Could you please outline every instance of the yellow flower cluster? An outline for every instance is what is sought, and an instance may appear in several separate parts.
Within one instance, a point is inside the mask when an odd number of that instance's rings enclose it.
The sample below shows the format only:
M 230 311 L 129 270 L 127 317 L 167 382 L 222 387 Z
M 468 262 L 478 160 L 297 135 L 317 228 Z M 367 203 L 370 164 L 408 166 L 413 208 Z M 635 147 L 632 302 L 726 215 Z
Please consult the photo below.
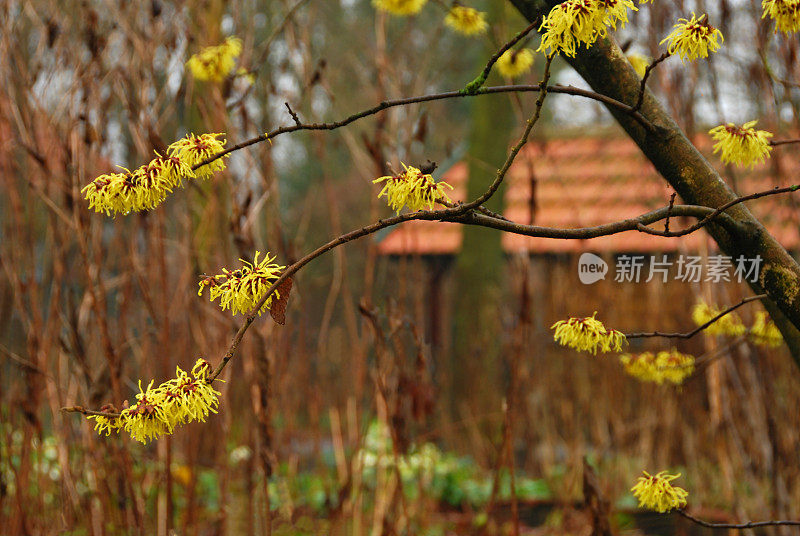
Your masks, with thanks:
M 186 65 L 196 79 L 203 81 L 211 81 L 218 82 L 222 81 L 231 73 L 235 66 L 235 61 L 242 51 L 242 41 L 235 37 L 228 37 L 222 44 L 214 46 L 205 47 L 199 52 L 191 56 L 187 62 Z
M 404 205 L 414 212 L 424 209 L 432 210 L 436 202 L 452 202 L 445 192 L 445 188 L 453 189 L 451 185 L 443 181 L 435 182 L 431 175 L 424 173 L 418 168 L 401 163 L 405 171 L 397 175 L 380 177 L 374 180 L 373 183 L 385 183 L 378 197 L 386 197 L 389 206 L 399 214 Z
M 577 47 L 582 43 L 589 48 L 597 39 L 607 35 L 608 27 L 616 29 L 618 23 L 623 27 L 628 21 L 628 9 L 638 10 L 631 0 L 567 0 L 552 8 L 541 24 L 539 31 L 544 30 L 539 50 L 549 54 L 556 52 L 561 52 L 568 56 L 575 57 Z
M 681 18 L 675 26 L 672 32 L 664 39 L 660 43 L 669 41 L 668 50 L 670 54 L 678 54 L 682 61 L 708 57 L 710 53 L 716 52 L 721 46 L 721 42 L 725 40 L 720 30 L 710 25 L 708 21 L 708 16 L 704 15 L 698 20 L 693 12 L 691 20 Z
M 688 492 L 680 487 L 674 487 L 670 482 L 681 476 L 680 474 L 674 475 L 667 474 L 665 470 L 653 476 L 644 471 L 644 476 L 638 478 L 637 484 L 631 488 L 634 496 L 638 499 L 640 508 L 645 508 L 656 511 L 660 513 L 664 513 L 676 508 L 679 509 L 685 507 L 687 503 Z
M 597 0 L 598 3 L 605 13 L 604 24 L 616 30 L 618 22 L 622 28 L 628 21 L 628 8 L 638 12 L 638 8 L 634 5 L 632 1 L 624 0 Z
M 730 123 L 718 126 L 710 130 L 709 133 L 715 141 L 714 148 L 714 154 L 721 152 L 721 160 L 725 163 L 733 163 L 740 166 L 752 167 L 768 158 L 772 149 L 769 140 L 773 135 L 771 132 L 755 129 L 756 121 L 751 121 L 740 126 Z
M 372 0 L 373 6 L 388 13 L 399 16 L 404 16 L 413 15 L 419 12 L 427 2 L 427 0 Z
M 223 151 L 225 141 L 216 139 L 221 134 L 204 134 L 197 136 L 192 134 L 170 145 L 166 156 L 162 156 L 157 153 L 155 158 L 148 163 L 132 171 L 122 168 L 125 172 L 100 175 L 82 189 L 81 193 L 88 202 L 90 210 L 108 215 L 124 214 L 153 209 L 160 205 L 175 188 L 183 187 L 183 179 L 208 178 L 215 171 L 226 168 L 222 158 L 195 170 L 191 169 L 206 158 Z
M 660 385 L 666 382 L 679 385 L 694 372 L 695 360 L 693 356 L 680 353 L 674 348 L 669 351 L 662 351 L 655 354 L 647 352 L 635 356 L 628 354 L 620 355 L 620 360 L 624 367 L 626 373 L 644 382 L 653 382 Z
M 715 335 L 740 336 L 746 333 L 747 329 L 742 322 L 741 318 L 734 312 L 730 312 L 706 328 L 705 332 L 711 335 Z M 699 301 L 694 307 L 692 311 L 692 318 L 696 325 L 700 326 L 710 321 L 723 311 L 711 306 L 703 301 Z
M 534 54 L 530 49 L 524 48 L 522 49 L 505 51 L 498 59 L 495 64 L 500 74 L 509 79 L 518 77 L 530 70 L 534 62 Z
M 748 329 L 736 313 L 728 313 L 704 330 L 710 335 L 725 335 L 735 337 L 747 335 L 751 342 L 758 345 L 775 348 L 781 346 L 784 341 L 782 334 L 766 312 L 759 311 L 752 326 Z M 693 320 L 699 326 L 704 324 L 723 311 L 700 301 L 695 306 L 692 313 Z
M 597 311 L 591 317 L 579 318 L 575 317 L 557 322 L 550 327 L 555 330 L 554 340 L 563 346 L 569 347 L 579 351 L 585 351 L 595 355 L 598 350 L 603 353 L 622 350 L 622 345 L 627 342 L 625 336 L 622 332 L 613 329 L 609 330 L 596 317 Z
M 126 172 L 102 174 L 84 187 L 81 192 L 89 203 L 89 209 L 108 215 L 153 209 L 162 203 L 174 188 L 183 186 L 183 178 L 194 178 L 194 173 L 186 163 L 179 158 L 171 156 L 163 157 L 157 154 L 155 158 L 148 163 L 132 171 L 122 168 Z
M 95 415 L 86 417 L 95 421 L 95 430 L 100 434 L 110 435 L 112 431 L 126 430 L 132 438 L 144 444 L 165 434 L 171 434 L 177 426 L 195 421 L 204 422 L 210 413 L 216 413 L 220 393 L 213 389 L 207 379 L 212 366 L 204 359 L 198 359 L 191 371 L 191 375 L 177 367 L 176 377 L 165 382 L 154 388 L 152 380 L 144 391 L 140 382 L 135 404 L 123 410 L 117 418 Z
M 176 157 L 189 166 L 193 168 L 209 158 L 222 152 L 226 143 L 225 139 L 219 139 L 224 133 L 207 133 L 199 135 L 191 134 L 175 142 L 169 146 L 169 155 Z M 219 158 L 194 170 L 198 179 L 209 179 L 215 172 L 224 170 L 226 166 L 223 158 Z M 226 153 L 225 157 L 230 157 Z
M 488 29 L 488 25 L 485 13 L 479 11 L 473 8 L 458 5 L 454 5 L 449 11 L 444 20 L 445 24 L 457 32 L 468 36 L 485 33 Z
M 787 33 L 794 33 L 800 31 L 800 0 L 762 0 L 762 7 L 763 11 L 762 18 L 771 17 L 776 23 L 776 33 L 779 31 Z
M 766 312 L 760 311 L 756 313 L 756 319 L 749 331 L 749 337 L 752 342 L 761 346 L 765 346 L 775 348 L 780 347 L 784 341 L 782 334 Z
M 275 258 L 268 253 L 259 261 L 260 252 L 256 251 L 253 263 L 240 259 L 244 266 L 233 271 L 223 268 L 223 273 L 203 278 L 199 283 L 198 297 L 206 288 L 210 288 L 209 299 L 213 301 L 219 298 L 219 304 L 223 311 L 230 309 L 233 315 L 240 313 L 245 314 L 253 309 L 278 277 L 285 267 L 274 263 Z M 258 312 L 259 316 L 270 308 L 273 299 L 280 299 L 280 293 L 276 290 L 266 301 Z

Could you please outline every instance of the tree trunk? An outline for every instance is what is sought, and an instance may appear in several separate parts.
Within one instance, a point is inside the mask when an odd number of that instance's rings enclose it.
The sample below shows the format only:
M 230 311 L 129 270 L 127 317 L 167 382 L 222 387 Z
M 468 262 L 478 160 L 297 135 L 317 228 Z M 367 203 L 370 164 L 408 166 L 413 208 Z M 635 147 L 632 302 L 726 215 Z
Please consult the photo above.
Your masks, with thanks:
M 449 369 L 454 401 L 471 401 L 478 405 L 486 405 L 480 391 L 494 384 L 484 376 L 488 371 L 499 370 L 494 362 L 498 355 L 499 346 L 497 336 L 499 319 L 494 305 L 499 301 L 503 278 L 504 261 L 501 243 L 501 234 L 492 229 L 473 226 L 462 226 L 463 240 L 455 265 L 455 300 L 453 344 Z M 493 177 L 497 162 L 502 162 L 507 155 L 509 134 L 513 126 L 511 105 L 507 98 L 494 99 L 474 99 L 471 103 L 471 120 L 467 158 L 468 168 L 467 199 L 473 199 L 485 192 Z M 493 26 L 501 22 L 507 6 L 504 1 L 493 0 L 489 6 L 489 19 Z M 504 190 L 500 189 L 485 205 L 493 210 L 502 212 Z M 497 47 L 487 44 L 485 54 L 480 56 L 476 70 L 481 71 L 485 65 L 485 55 L 491 55 Z

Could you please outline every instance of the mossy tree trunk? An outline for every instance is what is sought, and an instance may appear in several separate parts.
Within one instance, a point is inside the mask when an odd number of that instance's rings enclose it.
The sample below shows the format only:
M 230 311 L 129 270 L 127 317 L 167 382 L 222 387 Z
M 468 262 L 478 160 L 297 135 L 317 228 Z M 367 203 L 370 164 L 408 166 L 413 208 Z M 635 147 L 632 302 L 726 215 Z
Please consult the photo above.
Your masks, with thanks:
M 497 385 L 484 376 L 488 373 L 499 370 L 495 363 L 499 347 L 497 334 L 499 330 L 498 304 L 503 288 L 504 260 L 500 233 L 492 229 L 469 226 L 462 226 L 463 242 L 455 265 L 455 290 L 454 335 L 451 358 L 450 375 L 453 387 L 453 401 L 486 400 L 481 391 L 483 385 Z M 510 136 L 514 123 L 510 101 L 505 98 L 472 99 L 468 155 L 467 159 L 469 174 L 466 199 L 475 199 L 485 192 L 495 175 L 496 169 L 506 158 Z M 488 16 L 492 27 L 501 26 L 507 4 L 502 0 L 490 0 L 488 7 Z M 491 210 L 502 211 L 504 189 L 501 188 L 486 204 Z M 498 48 L 487 44 L 474 69 L 478 73 L 484 68 L 486 59 Z M 487 83 L 501 82 L 497 75 L 492 75 Z

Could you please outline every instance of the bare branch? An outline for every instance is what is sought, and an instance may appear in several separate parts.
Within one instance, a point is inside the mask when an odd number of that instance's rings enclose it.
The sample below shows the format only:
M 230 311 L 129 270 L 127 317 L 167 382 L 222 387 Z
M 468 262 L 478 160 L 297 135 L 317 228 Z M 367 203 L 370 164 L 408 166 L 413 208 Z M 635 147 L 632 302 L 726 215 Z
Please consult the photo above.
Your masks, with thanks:
M 724 204 L 693 225 L 683 230 L 672 232 L 668 230 L 662 231 L 655 230 L 647 227 L 644 224 L 637 229 L 642 232 L 659 236 L 668 237 L 678 237 L 687 235 L 706 225 L 712 220 L 729 208 L 738 204 L 751 200 L 778 194 L 795 192 L 800 188 L 800 184 L 781 188 L 777 187 L 772 189 L 758 192 L 736 198 Z
M 119 413 L 99 411 L 87 409 L 81 406 L 71 406 L 69 407 L 62 407 L 60 411 L 67 413 L 79 413 L 87 416 L 91 415 L 96 416 L 101 416 L 109 418 L 118 418 L 122 415 Z
M 297 126 L 301 126 L 302 124 L 296 112 L 295 113 L 287 101 L 284 104 L 292 118 Z
M 652 332 L 648 332 L 625 334 L 626 339 L 657 337 L 690 339 L 719 320 L 723 317 L 744 305 L 750 302 L 767 298 L 767 294 L 761 294 L 744 298 L 741 302 L 726 309 L 721 312 L 705 323 L 693 330 L 687 333 L 665 333 L 656 331 Z
M 772 146 L 779 146 L 783 145 L 800 143 L 800 138 L 792 138 L 790 139 L 776 140 L 772 140 L 768 143 Z
M 705 217 L 716 212 L 713 208 L 691 205 L 676 205 L 671 208 L 665 207 L 632 218 L 590 227 L 567 229 L 522 224 L 482 214 L 469 213 L 449 220 L 465 224 L 478 225 L 521 235 L 541 238 L 562 239 L 566 240 L 575 239 L 590 239 L 634 230 L 642 232 L 647 232 L 651 230 L 647 225 L 663 220 L 670 216 L 680 216 Z M 719 213 L 715 216 L 722 225 L 733 227 L 737 225 L 735 221 L 725 214 Z
M 384 101 L 368 109 L 353 114 L 339 121 L 322 123 L 306 123 L 280 127 L 269 132 L 236 144 L 204 160 L 192 168 L 196 169 L 236 151 L 264 141 L 269 140 L 283 134 L 304 130 L 336 130 L 363 118 L 377 114 L 390 108 L 418 103 L 490 94 L 507 93 L 540 92 L 542 88 L 538 85 L 510 85 L 481 88 L 472 94 L 467 94 L 460 91 L 452 91 Z M 649 131 L 655 132 L 657 128 L 643 116 L 629 105 L 598 93 L 570 86 L 555 85 L 546 88 L 547 92 L 572 95 L 588 98 L 618 109 L 623 112 L 628 114 Z
M 671 56 L 670 52 L 665 52 L 658 58 L 648 65 L 642 78 L 636 104 L 633 107 L 633 111 L 639 112 L 643 103 L 647 81 L 653 69 L 659 64 Z
M 541 21 L 541 17 L 539 17 L 505 44 L 490 58 L 481 74 L 466 86 L 462 91 L 464 94 L 473 95 L 483 86 L 489 75 L 493 66 L 501 56 L 534 29 Z
M 677 512 L 685 518 L 703 527 L 719 529 L 745 529 L 768 526 L 800 526 L 800 521 L 790 520 L 778 520 L 751 522 L 747 522 L 738 524 L 724 523 L 713 523 L 702 520 L 691 515 L 682 509 L 678 509 Z

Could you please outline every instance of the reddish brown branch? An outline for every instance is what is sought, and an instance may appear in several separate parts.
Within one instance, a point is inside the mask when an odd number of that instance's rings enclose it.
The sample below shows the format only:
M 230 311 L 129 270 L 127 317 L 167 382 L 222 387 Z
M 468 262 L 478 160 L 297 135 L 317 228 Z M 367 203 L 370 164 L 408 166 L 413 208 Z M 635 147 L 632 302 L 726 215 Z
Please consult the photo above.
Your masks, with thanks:
M 800 143 L 800 138 L 791 138 L 789 139 L 776 140 L 772 140 L 768 143 L 772 146 L 779 146 L 783 145 Z

